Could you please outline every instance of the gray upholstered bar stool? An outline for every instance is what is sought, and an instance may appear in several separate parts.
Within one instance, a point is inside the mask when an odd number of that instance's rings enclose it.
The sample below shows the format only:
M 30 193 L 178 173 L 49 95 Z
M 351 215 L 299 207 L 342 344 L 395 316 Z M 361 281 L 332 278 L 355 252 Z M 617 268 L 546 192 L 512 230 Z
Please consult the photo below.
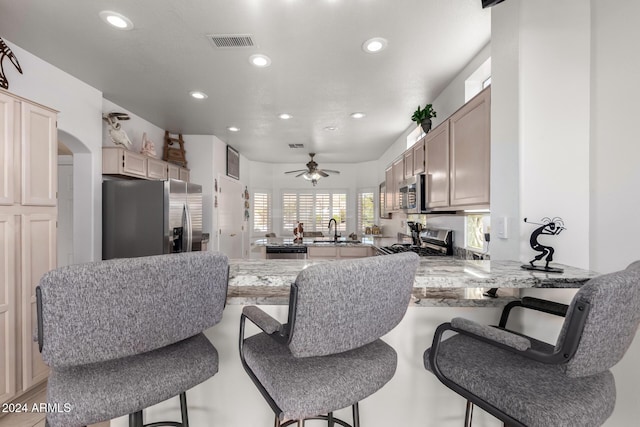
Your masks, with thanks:
M 640 260 L 624 270 L 594 278 L 581 287 L 569 306 L 534 298 L 526 298 L 506 306 L 498 327 L 488 327 L 465 319 L 457 318 L 438 327 L 431 348 L 425 352 L 424 361 L 426 368 L 434 373 L 441 382 L 467 400 L 466 426 L 471 425 L 471 414 L 474 403 L 510 426 L 601 426 L 611 414 L 615 405 L 616 391 L 614 378 L 610 370 L 624 355 L 636 334 L 640 320 Z M 515 306 L 566 317 L 556 344 L 552 345 L 506 329 L 509 313 Z M 455 331 L 457 335 L 441 340 L 445 331 Z
M 59 405 L 63 410 L 47 414 L 47 424 L 52 427 L 80 427 L 129 414 L 129 427 L 143 427 L 143 409 L 180 394 L 182 422 L 153 423 L 148 425 L 188 426 L 185 391 L 213 376 L 218 371 L 218 353 L 202 332 L 220 321 L 226 297 L 228 277 L 228 261 L 225 256 L 208 252 L 187 253 L 105 261 L 64 267 L 45 274 L 36 289 L 38 313 L 38 340 L 43 359 L 51 368 L 47 389 L 47 403 Z
M 288 323 L 283 325 L 255 306 L 244 308 L 240 324 L 240 355 L 244 368 L 275 413 L 275 426 L 304 425 L 305 418 L 327 420 L 330 427 L 335 424 L 350 427 L 345 421 L 333 417 L 333 411 L 353 406 L 353 427 L 359 427 L 358 402 L 377 391 L 393 377 L 397 363 L 397 353 L 379 338 L 395 327 L 404 316 L 409 303 L 419 259 L 415 253 L 400 254 L 343 261 L 334 261 L 308 267 L 300 273 L 291 288 L 289 306 Z M 245 339 L 244 331 L 247 318 L 264 331 Z

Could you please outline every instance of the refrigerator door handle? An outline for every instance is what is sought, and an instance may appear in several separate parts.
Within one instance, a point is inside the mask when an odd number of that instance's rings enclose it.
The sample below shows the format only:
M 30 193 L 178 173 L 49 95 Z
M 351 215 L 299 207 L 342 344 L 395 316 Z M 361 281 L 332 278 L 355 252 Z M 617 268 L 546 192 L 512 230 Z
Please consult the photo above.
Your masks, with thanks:
M 191 217 L 189 209 L 188 204 L 185 204 L 183 208 L 183 212 L 185 225 L 184 234 L 185 243 L 183 251 L 186 252 L 192 252 L 192 242 L 193 238 L 192 231 L 192 224 Z

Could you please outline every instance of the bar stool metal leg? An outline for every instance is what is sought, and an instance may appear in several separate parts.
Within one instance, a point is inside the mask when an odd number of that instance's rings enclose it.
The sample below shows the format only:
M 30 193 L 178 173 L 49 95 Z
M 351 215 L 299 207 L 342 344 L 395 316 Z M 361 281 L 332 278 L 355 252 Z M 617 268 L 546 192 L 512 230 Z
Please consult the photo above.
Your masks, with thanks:
M 129 415 L 129 427 L 142 427 L 144 426 L 143 419 L 143 415 L 142 411 L 139 411 Z
M 473 410 L 474 406 L 472 402 L 468 401 L 467 402 L 466 407 L 465 418 L 465 422 L 464 426 L 467 427 L 471 427 L 472 425 Z
M 333 412 L 329 412 L 327 416 L 328 423 L 328 427 L 334 427 Z
M 357 402 L 352 406 L 353 410 L 353 427 L 360 427 L 359 416 L 359 407 Z
M 189 427 L 188 414 L 187 407 L 186 392 L 184 392 L 180 394 L 180 403 L 181 411 L 182 423 L 182 427 Z
M 280 421 L 278 415 L 275 415 L 275 418 L 274 427 L 280 427 Z

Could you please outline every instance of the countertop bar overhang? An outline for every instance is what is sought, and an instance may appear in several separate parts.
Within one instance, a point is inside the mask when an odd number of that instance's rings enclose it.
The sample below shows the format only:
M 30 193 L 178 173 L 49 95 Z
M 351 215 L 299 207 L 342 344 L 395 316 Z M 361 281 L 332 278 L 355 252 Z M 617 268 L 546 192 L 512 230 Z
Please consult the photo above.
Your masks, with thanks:
M 564 268 L 564 273 L 559 274 L 525 270 L 520 267 L 523 263 L 516 261 L 478 261 L 455 259 L 440 257 L 422 257 L 417 271 L 411 305 L 422 306 L 501 306 L 519 297 L 518 290 L 524 288 L 578 288 L 591 278 L 596 277 L 598 273 L 569 266 L 557 264 L 553 266 Z M 300 271 L 312 265 L 337 261 L 331 260 L 230 260 L 230 271 L 228 304 L 267 304 L 280 305 L 288 303 L 289 289 Z M 482 295 L 487 288 L 500 288 L 499 298 L 490 298 Z

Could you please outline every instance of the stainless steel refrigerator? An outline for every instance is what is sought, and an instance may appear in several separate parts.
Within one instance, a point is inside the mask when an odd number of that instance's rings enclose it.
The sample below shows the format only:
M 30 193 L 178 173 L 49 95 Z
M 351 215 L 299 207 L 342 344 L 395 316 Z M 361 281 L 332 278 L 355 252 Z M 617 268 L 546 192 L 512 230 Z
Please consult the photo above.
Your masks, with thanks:
M 167 181 L 130 180 L 126 181 L 104 181 L 102 188 L 102 225 L 103 233 L 102 237 L 103 259 L 135 257 L 201 250 L 202 228 L 202 189 L 200 185 L 172 179 Z

